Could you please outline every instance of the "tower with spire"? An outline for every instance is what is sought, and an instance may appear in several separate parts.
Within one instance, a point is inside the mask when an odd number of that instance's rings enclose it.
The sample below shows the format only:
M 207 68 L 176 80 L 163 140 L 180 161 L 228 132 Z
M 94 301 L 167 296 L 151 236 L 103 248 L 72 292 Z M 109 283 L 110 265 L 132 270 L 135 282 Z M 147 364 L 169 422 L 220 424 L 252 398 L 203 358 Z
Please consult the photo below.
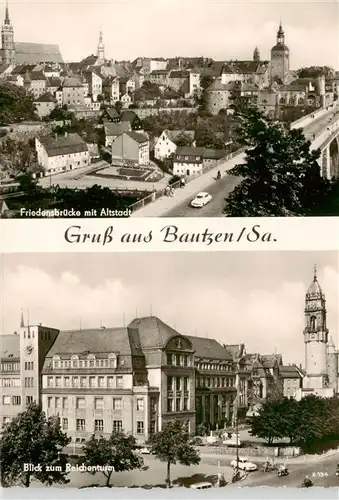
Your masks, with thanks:
M 99 60 L 103 62 L 105 59 L 105 47 L 103 41 L 103 35 L 102 30 L 100 30 L 98 47 L 97 48 L 97 56 Z
M 15 53 L 14 34 L 14 30 L 10 20 L 9 13 L 8 2 L 6 1 L 5 13 L 5 17 L 4 22 L 1 28 L 1 44 L 0 57 L 0 61 L 5 64 L 15 64 Z
M 277 82 L 281 84 L 285 84 L 289 82 L 290 64 L 290 53 L 289 49 L 285 44 L 285 34 L 282 27 L 281 21 L 279 27 L 277 34 L 276 44 L 271 50 L 270 73 L 271 83 Z
M 317 274 L 317 269 L 315 265 L 313 280 L 306 293 L 305 300 L 305 326 L 303 334 L 304 335 L 305 353 L 306 389 L 323 389 L 329 387 L 327 358 L 328 340 L 328 331 L 326 323 L 326 303 L 325 296 L 318 281 Z

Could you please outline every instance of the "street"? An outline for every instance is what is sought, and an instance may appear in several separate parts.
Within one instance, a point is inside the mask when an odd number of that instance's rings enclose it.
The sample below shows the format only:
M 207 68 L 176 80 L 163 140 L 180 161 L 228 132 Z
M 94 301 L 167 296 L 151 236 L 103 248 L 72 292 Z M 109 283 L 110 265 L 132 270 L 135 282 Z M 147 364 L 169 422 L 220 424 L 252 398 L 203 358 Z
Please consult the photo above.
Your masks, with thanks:
M 241 180 L 237 177 L 229 175 L 225 175 L 222 179 L 213 181 L 214 182 L 205 188 L 207 192 L 213 196 L 211 202 L 202 208 L 194 208 L 189 205 L 194 196 L 188 200 L 181 203 L 176 207 L 165 214 L 163 217 L 217 217 L 222 216 L 225 200 L 228 195 Z

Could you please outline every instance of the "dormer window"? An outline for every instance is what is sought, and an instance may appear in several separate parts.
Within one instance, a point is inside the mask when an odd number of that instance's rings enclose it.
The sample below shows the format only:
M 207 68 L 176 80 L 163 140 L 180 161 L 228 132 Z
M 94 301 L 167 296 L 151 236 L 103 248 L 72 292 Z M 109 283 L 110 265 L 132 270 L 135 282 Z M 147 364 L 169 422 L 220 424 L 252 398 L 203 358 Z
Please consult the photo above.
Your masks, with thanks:
M 78 367 L 78 363 L 79 357 L 77 355 L 73 355 L 71 358 L 71 366 L 72 368 L 76 368 Z
M 110 353 L 108 357 L 109 365 L 110 368 L 116 368 L 117 366 L 117 358 L 116 354 L 112 353 Z
M 90 353 L 87 357 L 88 361 L 88 364 L 90 368 L 96 367 L 95 366 L 95 355 L 91 354 Z
M 58 356 L 54 356 L 53 359 L 53 368 L 60 368 L 61 363 L 60 362 L 60 357 Z

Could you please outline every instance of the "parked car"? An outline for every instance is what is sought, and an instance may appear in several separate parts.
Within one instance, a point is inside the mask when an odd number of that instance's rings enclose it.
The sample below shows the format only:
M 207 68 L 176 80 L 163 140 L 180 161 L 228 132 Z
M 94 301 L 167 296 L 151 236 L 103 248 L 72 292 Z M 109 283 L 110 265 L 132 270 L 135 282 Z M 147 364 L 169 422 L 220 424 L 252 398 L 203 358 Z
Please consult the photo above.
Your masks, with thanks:
M 209 193 L 205 192 L 201 192 L 196 195 L 196 196 L 191 202 L 191 206 L 195 208 L 201 208 L 208 204 L 212 199 L 212 197 Z
M 254 471 L 258 469 L 257 465 L 247 460 L 249 459 L 246 458 L 239 458 L 238 463 L 238 467 L 240 470 L 249 471 Z M 236 468 L 237 466 L 237 460 L 232 460 L 231 463 L 231 467 Z
M 213 487 L 212 483 L 208 482 L 200 482 L 202 483 L 197 483 L 190 485 L 190 488 L 199 489 L 208 489 Z

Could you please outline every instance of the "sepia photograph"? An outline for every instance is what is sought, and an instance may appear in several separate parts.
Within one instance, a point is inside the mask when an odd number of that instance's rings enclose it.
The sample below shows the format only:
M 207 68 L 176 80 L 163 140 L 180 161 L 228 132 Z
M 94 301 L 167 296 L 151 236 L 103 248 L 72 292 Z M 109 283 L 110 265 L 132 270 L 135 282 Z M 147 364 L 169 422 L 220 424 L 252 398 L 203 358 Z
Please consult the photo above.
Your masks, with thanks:
M 0 218 L 129 217 L 182 217 L 339 216 L 339 128 L 338 7 L 335 1 L 280 1 L 147 0 L 121 1 L 3 0 L 0 5 Z
M 13 487 L 36 488 L 86 488 L 167 488 L 207 489 L 241 487 L 339 488 L 339 415 L 338 252 L 271 252 L 234 252 L 210 253 L 170 252 L 101 254 L 97 253 L 2 254 L 0 262 L 0 375 L 1 393 L 0 443 L 1 483 L 4 494 Z

